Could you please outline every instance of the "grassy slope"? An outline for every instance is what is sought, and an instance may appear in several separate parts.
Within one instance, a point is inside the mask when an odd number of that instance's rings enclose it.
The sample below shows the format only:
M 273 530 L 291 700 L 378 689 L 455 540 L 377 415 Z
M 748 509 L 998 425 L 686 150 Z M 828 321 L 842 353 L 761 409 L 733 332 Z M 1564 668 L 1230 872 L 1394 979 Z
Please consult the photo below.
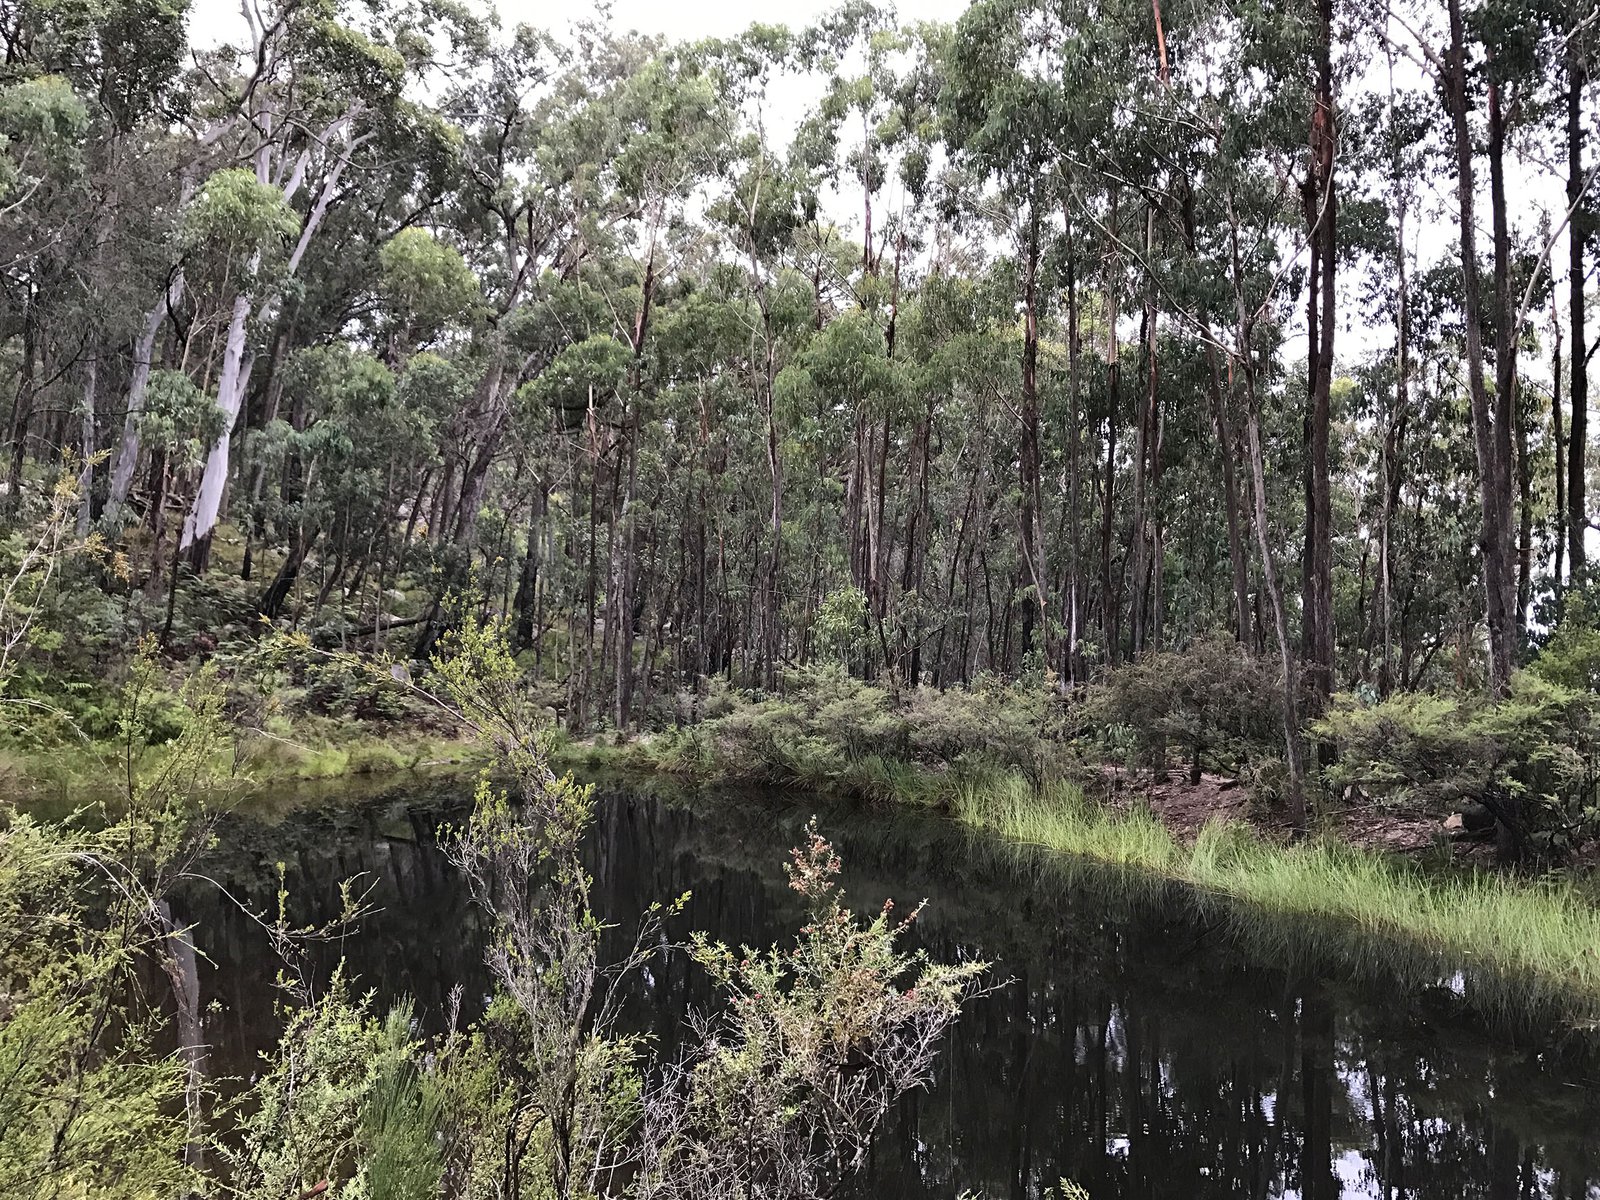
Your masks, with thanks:
M 301 722 L 281 736 L 243 729 L 231 760 L 215 764 L 218 777 L 236 780 L 249 793 L 295 784 L 364 778 L 387 778 L 426 770 L 482 764 L 489 757 L 476 743 L 433 731 L 403 727 L 389 728 L 356 722 Z M 25 797 L 36 803 L 61 803 L 114 786 L 121 773 L 121 748 L 108 742 L 97 742 L 0 750 L 0 796 Z M 143 752 L 147 765 L 163 753 L 159 747 Z

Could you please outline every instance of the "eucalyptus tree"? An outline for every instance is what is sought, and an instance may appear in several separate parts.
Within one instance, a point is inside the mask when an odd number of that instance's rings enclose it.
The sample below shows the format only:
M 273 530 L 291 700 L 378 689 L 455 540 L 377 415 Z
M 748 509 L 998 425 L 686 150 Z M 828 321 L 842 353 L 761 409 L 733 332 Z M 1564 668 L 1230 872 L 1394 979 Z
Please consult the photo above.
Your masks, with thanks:
M 0 283 L 9 299 L 0 329 L 21 339 L 21 363 L 10 407 L 8 492 L 16 500 L 30 434 L 41 446 L 71 444 L 84 462 L 79 525 L 88 524 L 99 406 L 122 365 L 117 348 L 127 333 L 126 318 L 150 268 L 147 243 L 159 237 L 168 143 L 159 126 L 181 116 L 187 100 L 176 80 L 185 46 L 182 23 L 186 5 L 172 0 L 137 0 L 129 4 L 25 5 L 4 26 L 4 65 L 0 69 L 0 247 Z M 45 394 L 74 388 L 75 401 L 35 411 Z M 54 429 L 40 428 L 34 417 L 56 415 Z
M 184 526 L 180 546 L 198 571 L 207 563 L 231 463 L 231 440 L 257 354 L 250 335 L 251 323 L 271 320 L 333 206 L 345 196 L 343 179 L 364 148 L 374 140 L 374 127 L 399 100 L 408 65 L 403 54 L 338 21 L 325 7 L 286 1 L 277 7 L 245 10 L 249 43 L 241 50 L 224 46 L 207 66 L 214 90 L 207 101 L 222 132 L 216 142 L 218 159 L 249 166 L 222 166 L 204 183 L 187 216 L 192 250 L 213 249 L 220 243 L 232 253 L 215 267 L 225 323 L 215 385 L 223 429 L 212 449 Z
M 1600 10 L 1591 2 L 1565 7 L 1566 20 L 1556 23 L 1565 45 L 1565 93 L 1566 191 L 1568 234 L 1567 278 L 1570 339 L 1568 343 L 1568 397 L 1571 416 L 1567 445 L 1564 513 L 1571 578 L 1581 585 L 1588 569 L 1585 542 L 1590 520 L 1587 509 L 1588 377 L 1595 344 L 1590 342 L 1587 331 L 1587 291 L 1592 272 L 1587 264 L 1600 206 L 1593 197 L 1594 169 L 1585 165 L 1586 135 L 1584 112 L 1586 92 L 1591 94 L 1596 76 L 1595 64 L 1600 58 Z
M 896 358 L 899 313 L 922 268 L 937 154 L 937 101 L 942 78 L 944 30 L 933 26 L 899 27 L 887 11 L 867 3 L 847 3 L 798 35 L 796 67 L 824 78 L 824 94 L 797 134 L 795 153 L 828 184 L 860 195 L 860 251 L 854 271 L 820 253 L 811 255 L 819 331 L 823 324 L 822 269 L 831 266 L 842 315 L 850 306 L 866 314 L 882 330 L 885 356 Z M 926 505 L 933 395 L 915 412 L 889 401 L 858 407 L 851 435 L 851 467 L 846 477 L 845 530 L 853 585 L 866 596 L 879 647 L 887 656 L 888 626 L 894 626 L 895 662 L 904 670 L 919 641 L 913 613 L 916 601 L 896 597 L 920 592 L 929 518 Z M 886 483 L 891 456 L 902 449 L 906 457 L 903 473 L 917 498 L 897 506 Z M 819 247 L 843 233 L 813 221 L 811 243 Z M 890 561 L 897 543 L 903 563 L 897 584 Z
M 574 730 L 691 718 L 715 677 L 768 690 L 821 655 L 896 689 L 1038 673 L 1070 692 L 1097 672 L 1226 625 L 1242 649 L 1280 662 L 1292 793 L 1303 774 L 1297 717 L 1335 685 L 1407 687 L 1478 678 L 1478 624 L 1488 613 L 1490 683 L 1502 688 L 1544 597 L 1586 575 L 1587 280 L 1593 268 L 1592 7 L 1509 0 L 1395 8 L 1301 0 L 1239 8 L 1198 1 L 978 0 L 954 26 L 907 24 L 855 0 L 799 30 L 757 25 L 739 38 L 680 46 L 587 23 L 544 33 L 429 0 L 283 0 L 243 19 L 244 46 L 188 47 L 178 0 L 14 4 L 0 64 L 0 366 L 11 503 L 26 506 L 69 448 L 131 573 L 102 581 L 130 628 L 151 621 L 137 595 L 272 617 L 424 657 L 457 608 L 510 615 L 523 653 Z M 244 542 L 237 582 L 216 562 L 186 599 L 177 549 L 197 568 L 225 516 Z M 1517 163 L 1565 191 L 1544 222 L 1514 204 Z M 1429 197 L 1459 175 L 1440 265 Z M 793 135 L 773 123 L 780 89 L 810 96 Z M 1546 403 L 1531 357 L 1548 349 L 1560 380 Z M 1534 313 L 1565 335 L 1539 348 Z M 1565 235 L 1567 279 L 1548 278 Z
M 1078 26 L 1069 6 L 1002 0 L 983 0 L 966 11 L 951 44 L 945 93 L 946 135 L 953 150 L 972 162 L 976 174 L 998 182 L 1000 208 L 1016 210 L 1015 220 L 1001 218 L 1007 238 L 1016 246 L 1022 321 L 1017 520 L 1019 555 L 1024 577 L 1017 582 L 1032 595 L 1022 635 L 1025 645 L 1031 641 L 1036 619 L 1047 663 L 1059 661 L 1048 587 L 1041 480 L 1040 405 L 1038 374 L 1041 258 L 1053 215 L 1061 201 L 1057 163 L 1074 148 L 1060 144 L 1076 127 L 1070 115 L 1075 105 L 1060 72 Z
M 1480 546 L 1488 648 L 1487 686 L 1492 694 L 1503 695 L 1509 687 L 1524 635 L 1516 537 L 1519 350 L 1533 303 L 1559 234 L 1582 209 L 1596 174 L 1568 180 L 1569 206 L 1554 225 L 1539 233 L 1525 256 L 1515 245 L 1506 182 L 1506 156 L 1521 122 L 1549 81 L 1551 15 L 1534 4 L 1484 2 L 1470 11 L 1458 0 L 1448 0 L 1442 27 L 1426 13 L 1388 9 L 1391 43 L 1421 67 L 1437 87 L 1448 119 L 1448 143 L 1454 166 L 1467 393 L 1469 397 L 1482 528 Z M 1486 296 L 1477 238 L 1480 197 L 1479 144 L 1487 161 L 1491 236 L 1490 285 Z M 1585 447 L 1574 440 L 1573 451 L 1582 457 Z

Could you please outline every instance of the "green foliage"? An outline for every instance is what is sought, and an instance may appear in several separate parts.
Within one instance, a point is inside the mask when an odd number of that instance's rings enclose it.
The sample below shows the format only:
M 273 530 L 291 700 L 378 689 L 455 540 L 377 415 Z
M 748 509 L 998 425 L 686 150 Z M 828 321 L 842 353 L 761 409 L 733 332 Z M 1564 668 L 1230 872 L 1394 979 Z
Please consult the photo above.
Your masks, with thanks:
M 847 664 L 859 654 L 869 638 L 866 597 L 858 588 L 847 586 L 829 593 L 818 609 L 815 624 L 815 634 L 820 645 L 827 649 L 840 663 Z
M 971 689 L 917 689 L 900 697 L 851 676 L 840 666 L 827 664 L 789 675 L 782 697 L 751 696 L 720 688 L 698 702 L 680 701 L 680 709 L 697 720 L 654 737 L 646 750 L 656 769 L 683 775 L 808 788 L 874 799 L 935 799 L 928 769 L 985 770 L 993 767 L 1016 769 L 1037 782 L 1060 778 L 1076 766 L 1063 705 L 1050 689 L 1028 682 L 1007 683 L 992 677 L 980 678 Z
M 428 340 L 447 324 L 467 316 L 481 302 L 477 279 L 457 250 L 441 242 L 426 229 L 405 229 L 383 245 L 379 253 L 383 288 L 402 322 L 418 339 Z
M 619 986 L 654 957 L 664 921 L 682 911 L 688 897 L 651 905 L 642 916 L 630 951 L 608 967 L 599 957 L 604 922 L 591 908 L 591 882 L 579 849 L 592 815 L 592 790 L 553 773 L 543 715 L 528 705 L 501 633 L 468 615 L 434 664 L 457 711 L 495 744 L 518 789 L 518 808 L 484 776 L 471 817 L 449 850 L 496 929 L 487 959 L 500 991 L 482 1022 L 470 1032 L 450 1034 L 441 1050 L 438 1089 L 455 1150 L 447 1171 L 491 1196 L 516 1192 L 574 1198 L 597 1193 L 612 1160 L 639 1164 L 630 1194 L 642 1200 L 729 1194 L 730 1180 L 749 1180 L 733 1194 L 800 1198 L 861 1165 L 875 1125 L 899 1096 L 926 1082 L 937 1038 L 976 989 L 982 964 L 940 965 L 896 945 L 911 920 L 893 921 L 890 904 L 864 925 L 844 906 L 836 882 L 838 859 L 813 826 L 790 868 L 791 883 L 806 899 L 810 917 L 794 949 L 736 955 L 700 936 L 691 951 L 728 1000 L 722 1028 L 703 1030 L 687 1061 L 655 1066 L 661 1083 L 647 1087 L 646 1042 L 619 1030 Z M 822 710 L 853 700 L 842 674 L 818 681 Z
M 1028 778 L 1044 784 L 1074 770 L 1077 752 L 1068 742 L 1070 713 L 1054 690 L 1035 680 L 1005 681 L 994 675 L 983 675 L 966 688 L 919 688 L 906 698 L 904 709 L 908 744 L 913 760 L 926 766 L 969 763 L 1020 769 Z
M 194 469 L 203 463 L 206 451 L 221 431 L 222 418 L 215 404 L 182 371 L 160 370 L 152 373 L 147 388 L 144 412 L 141 416 L 141 434 L 150 445 L 162 447 L 174 466 L 181 469 Z
M 525 386 L 527 396 L 540 403 L 566 409 L 582 410 L 592 403 L 605 403 L 623 387 L 631 356 L 627 346 L 613 336 L 595 335 L 564 347 L 537 380 Z
M 7 194 L 41 180 L 47 164 L 70 161 L 89 125 L 88 109 L 67 80 L 59 75 L 44 75 L 0 87 L 0 202 L 10 198 Z
M 1169 749 L 1178 749 L 1196 772 L 1203 755 L 1225 769 L 1237 769 L 1241 764 L 1282 747 L 1282 700 L 1273 664 L 1250 654 L 1224 634 L 1213 634 L 1195 640 L 1183 648 L 1153 652 L 1106 675 L 1090 694 L 1087 721 L 1105 730 L 1129 729 L 1136 737 L 1143 765 L 1165 778 Z
M 1340 693 L 1312 731 L 1338 746 L 1338 762 L 1326 772 L 1329 783 L 1336 787 L 1356 787 L 1368 795 L 1399 804 L 1412 803 L 1434 809 L 1480 791 L 1487 781 L 1486 757 L 1493 752 L 1473 739 L 1470 715 L 1477 706 L 1470 698 L 1422 693 L 1400 693 L 1381 703 L 1366 702 L 1357 696 Z
M 219 691 L 203 671 L 177 696 L 180 730 L 156 764 L 146 763 L 141 752 L 151 741 L 155 702 L 161 691 L 152 649 L 147 646 L 134 665 L 122 698 L 117 734 L 124 747 L 119 794 L 102 805 L 94 823 L 41 824 L 10 807 L 0 810 L 0 916 L 9 932 L 0 964 L 0 1179 L 15 1195 L 140 1197 L 184 1191 L 196 1182 L 183 1154 L 199 1099 L 180 1059 L 160 1050 L 159 1009 L 148 1009 L 136 984 L 140 971 L 172 964 L 178 934 L 165 917 L 164 897 L 208 836 L 200 813 L 215 786 L 214 769 L 222 731 Z M 8 720 L 20 715 L 14 702 L 2 711 Z M 16 617 L 0 604 L 0 624 Z
M 430 1200 L 439 1193 L 444 1167 L 441 1139 L 444 1118 L 442 1102 L 432 1081 L 425 1075 L 413 1049 L 410 1005 L 401 1005 L 391 1009 L 383 1023 L 382 1043 L 376 1057 L 379 1068 L 366 1102 L 360 1139 L 369 1149 L 366 1171 L 369 1194 L 389 1200 Z
M 255 259 L 267 265 L 284 252 L 285 244 L 300 232 L 300 219 L 285 199 L 282 189 L 259 181 L 254 171 L 239 166 L 219 169 L 207 179 L 185 215 L 183 233 L 186 245 L 239 270 Z
M 852 766 L 868 754 L 894 753 L 903 746 L 904 723 L 893 709 L 888 693 L 848 675 L 841 667 L 818 667 L 789 679 L 785 697 L 752 700 L 728 693 L 707 708 L 717 714 L 698 729 L 663 738 L 666 751 L 662 766 L 709 762 L 734 777 L 785 785 L 830 789 L 845 784 Z M 675 751 L 687 738 L 710 750 Z
M 327 1195 L 347 1199 L 385 1196 L 400 1200 L 421 1200 L 435 1193 L 442 1170 L 437 1137 L 438 1107 L 423 1097 L 410 1031 L 410 1009 L 402 1005 L 381 1021 L 371 1013 L 370 998 L 353 998 L 344 979 L 337 977 L 316 1002 L 290 1013 L 279 1043 L 258 1080 L 235 1102 L 238 1142 L 226 1141 L 217 1148 L 228 1163 L 230 1186 L 239 1196 L 264 1197 L 298 1195 L 327 1180 Z
M 865 1161 L 872 1128 L 902 1091 L 926 1084 L 932 1059 L 909 1048 L 936 1040 L 978 990 L 985 963 L 938 964 L 900 945 L 921 909 L 896 917 L 892 900 L 864 921 L 847 907 L 837 881 L 840 861 L 813 821 L 787 867 L 791 887 L 805 899 L 808 916 L 793 947 L 736 951 L 698 935 L 691 941 L 691 956 L 707 971 L 728 1003 L 724 1016 L 674 1082 L 673 1101 L 655 1110 L 669 1119 L 645 1160 L 641 1195 L 666 1198 L 709 1195 L 808 1196 L 821 1193 L 828 1178 L 857 1170 Z
M 1341 694 L 1312 730 L 1339 747 L 1339 760 L 1326 771 L 1329 783 L 1390 803 L 1415 805 L 1434 812 L 1465 799 L 1485 800 L 1511 836 L 1542 855 L 1564 853 L 1600 829 L 1600 693 L 1559 683 L 1559 678 L 1583 679 L 1588 671 L 1588 638 L 1584 635 L 1557 636 L 1558 652 L 1514 676 L 1509 694 L 1498 701 L 1475 695 L 1398 694 L 1381 703 Z
M 0 971 L 0 1073 L 0 1186 L 23 1197 L 72 1196 L 140 1197 L 178 1192 L 194 1181 L 180 1158 L 186 1130 L 182 1115 L 183 1075 L 180 1063 L 156 1050 L 156 1031 L 128 1002 L 135 962 L 134 947 L 101 926 L 88 902 L 94 862 L 113 846 L 109 841 L 7 813 L 0 825 L 0 912 L 10 933 Z

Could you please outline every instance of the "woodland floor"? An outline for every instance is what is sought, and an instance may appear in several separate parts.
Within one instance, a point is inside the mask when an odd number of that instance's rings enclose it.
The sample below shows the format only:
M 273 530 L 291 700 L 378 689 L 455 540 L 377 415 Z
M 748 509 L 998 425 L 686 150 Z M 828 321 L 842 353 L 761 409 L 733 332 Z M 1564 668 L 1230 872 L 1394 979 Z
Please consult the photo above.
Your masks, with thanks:
M 1108 802 L 1121 808 L 1143 802 L 1184 844 L 1192 844 L 1205 824 L 1214 817 L 1246 822 L 1268 836 L 1287 838 L 1293 831 L 1281 814 L 1266 812 L 1252 803 L 1248 787 L 1235 778 L 1203 772 L 1198 783 L 1192 783 L 1186 770 L 1173 768 L 1164 782 L 1113 765 L 1102 768 Z M 1430 847 L 1446 833 L 1437 817 L 1393 813 L 1367 806 L 1349 806 L 1327 816 L 1324 828 L 1342 840 L 1363 848 L 1402 854 L 1418 853 Z M 1488 847 L 1472 842 L 1457 842 L 1454 849 L 1457 857 L 1476 857 Z

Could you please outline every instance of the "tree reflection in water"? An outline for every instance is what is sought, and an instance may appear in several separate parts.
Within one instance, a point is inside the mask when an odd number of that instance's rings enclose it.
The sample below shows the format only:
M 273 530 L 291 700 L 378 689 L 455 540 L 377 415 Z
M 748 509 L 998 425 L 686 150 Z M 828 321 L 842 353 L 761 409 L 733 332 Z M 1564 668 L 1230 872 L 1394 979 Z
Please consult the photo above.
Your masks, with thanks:
M 822 807 L 823 829 L 840 847 L 857 907 L 929 897 L 918 935 L 936 956 L 981 955 L 1012 983 L 965 1015 L 946 1048 L 935 1089 L 908 1099 L 886 1124 L 859 1193 L 887 1200 L 978 1193 L 988 1197 L 1040 1197 L 1066 1176 L 1100 1200 L 1378 1197 L 1388 1200 L 1588 1200 L 1600 1196 L 1600 1075 L 1588 1045 L 1550 1029 L 1496 1027 L 1475 1012 L 1459 986 L 1400 986 L 1377 970 L 1354 982 L 1348 969 L 1286 964 L 1293 931 L 1278 955 L 1243 945 L 1157 889 L 1085 869 L 1051 881 L 1013 853 L 936 821 Z M 261 910 L 274 905 L 277 861 L 285 861 L 294 917 L 311 921 L 336 909 L 340 879 L 367 875 L 378 910 L 341 944 L 324 947 L 314 972 L 325 975 L 342 952 L 353 975 L 382 998 L 413 996 L 421 1020 L 437 1027 L 458 981 L 472 1010 L 489 986 L 481 960 L 482 924 L 437 848 L 437 834 L 465 798 L 465 787 L 444 785 L 338 811 L 298 814 L 273 825 L 230 821 L 211 867 L 218 880 Z M 698 801 L 693 808 L 627 794 L 603 801 L 591 848 L 602 914 L 616 922 L 690 888 L 685 924 L 733 943 L 765 944 L 800 924 L 780 864 L 816 804 Z M 213 890 L 191 892 L 183 917 L 197 922 L 214 1071 L 247 1075 L 256 1052 L 276 1036 L 272 963 L 260 931 Z M 686 1011 L 710 1003 L 709 991 L 682 956 L 664 951 L 637 985 L 631 1018 L 656 1032 L 662 1053 L 673 1054 Z

